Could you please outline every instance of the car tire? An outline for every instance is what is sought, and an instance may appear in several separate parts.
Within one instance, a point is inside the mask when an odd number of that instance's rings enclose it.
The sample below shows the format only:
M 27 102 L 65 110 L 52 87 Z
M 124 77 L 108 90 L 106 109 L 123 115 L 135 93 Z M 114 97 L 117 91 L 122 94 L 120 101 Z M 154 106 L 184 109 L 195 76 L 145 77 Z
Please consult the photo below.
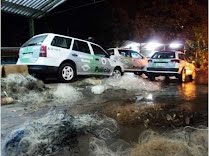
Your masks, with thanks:
M 115 78 L 120 78 L 123 74 L 120 68 L 116 67 L 113 71 L 112 77 L 113 76 Z
M 135 75 L 141 76 L 143 73 L 141 72 L 134 72 Z
M 184 83 L 186 80 L 186 70 L 184 68 L 179 76 L 179 78 L 178 78 L 180 83 Z
M 155 81 L 155 76 L 148 76 L 149 80 L 151 81 Z
M 196 76 L 196 71 L 194 69 L 191 76 L 190 74 L 190 81 L 191 81 L 195 80 Z
M 58 77 L 59 81 L 63 82 L 64 83 L 68 83 L 73 81 L 76 75 L 76 73 L 75 66 L 70 63 L 64 63 L 60 65 L 58 72 Z
M 171 81 L 170 80 L 170 77 L 169 76 L 165 76 L 165 77 L 164 81 L 167 82 Z

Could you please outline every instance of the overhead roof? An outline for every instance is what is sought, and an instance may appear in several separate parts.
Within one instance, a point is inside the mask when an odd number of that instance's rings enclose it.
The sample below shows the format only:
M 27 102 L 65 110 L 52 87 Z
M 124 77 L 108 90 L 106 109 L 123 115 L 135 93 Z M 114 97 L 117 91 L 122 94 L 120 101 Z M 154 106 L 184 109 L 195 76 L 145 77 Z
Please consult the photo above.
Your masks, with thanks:
M 38 18 L 42 17 L 42 16 L 50 11 L 59 5 L 66 1 L 67 0 L 2 0 L 1 3 L 1 10 L 8 13 L 11 13 L 28 17 L 33 18 Z

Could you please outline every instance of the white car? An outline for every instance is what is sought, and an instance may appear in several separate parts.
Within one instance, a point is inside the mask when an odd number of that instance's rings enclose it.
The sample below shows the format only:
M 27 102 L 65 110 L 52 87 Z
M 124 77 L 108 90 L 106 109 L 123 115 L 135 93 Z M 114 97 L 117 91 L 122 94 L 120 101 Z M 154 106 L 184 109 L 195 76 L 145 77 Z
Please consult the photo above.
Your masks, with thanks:
M 124 65 L 125 72 L 133 72 L 138 75 L 140 75 L 146 71 L 146 67 L 148 63 L 148 61 L 146 57 L 136 51 L 132 50 L 133 49 L 119 48 L 111 48 L 107 50 L 111 58 L 115 59 L 122 62 Z
M 60 81 L 64 82 L 70 82 L 77 75 L 109 75 L 109 76 L 113 75 L 117 77 L 123 75 L 124 69 L 122 63 L 116 60 L 111 59 L 105 50 L 100 46 L 94 43 L 87 41 L 71 37 L 50 33 L 43 34 L 37 35 L 33 37 L 21 46 L 19 53 L 19 58 L 16 64 L 28 65 L 29 73 L 36 75 L 40 78 L 45 78 L 49 76 L 49 75 L 53 75 L 57 76 Z
M 151 81 L 155 80 L 155 77 L 160 76 L 166 76 L 167 79 L 170 76 L 174 76 L 179 79 L 180 82 L 184 82 L 185 81 L 187 76 L 189 76 L 191 80 L 195 79 L 196 74 L 195 69 L 195 67 L 193 63 L 187 59 L 184 53 L 179 51 L 158 51 L 160 52 L 155 52 L 152 57 L 148 60 L 148 64 L 146 74 Z

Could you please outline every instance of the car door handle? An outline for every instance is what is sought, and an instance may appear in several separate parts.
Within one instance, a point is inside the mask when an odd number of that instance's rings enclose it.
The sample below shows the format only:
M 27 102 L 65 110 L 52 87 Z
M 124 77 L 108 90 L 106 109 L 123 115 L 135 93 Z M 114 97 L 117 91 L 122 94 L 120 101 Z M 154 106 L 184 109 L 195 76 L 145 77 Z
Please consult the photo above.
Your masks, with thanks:
M 75 54 L 72 54 L 72 56 L 77 57 L 79 55 Z
M 94 60 L 99 61 L 99 59 L 97 58 Z

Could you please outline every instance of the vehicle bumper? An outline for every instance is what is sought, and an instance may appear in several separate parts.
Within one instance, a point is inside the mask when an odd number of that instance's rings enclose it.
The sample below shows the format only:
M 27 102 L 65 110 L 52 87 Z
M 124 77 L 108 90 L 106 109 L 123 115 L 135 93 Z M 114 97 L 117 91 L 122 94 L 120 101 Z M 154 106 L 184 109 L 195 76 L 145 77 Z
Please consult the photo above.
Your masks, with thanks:
M 179 68 L 149 68 L 148 66 L 146 73 L 148 75 L 164 76 L 175 76 L 179 75 Z
M 37 76 L 46 77 L 50 75 L 50 76 L 52 75 L 56 75 L 58 71 L 58 67 L 51 66 L 37 65 L 28 65 L 28 68 L 29 74 Z

